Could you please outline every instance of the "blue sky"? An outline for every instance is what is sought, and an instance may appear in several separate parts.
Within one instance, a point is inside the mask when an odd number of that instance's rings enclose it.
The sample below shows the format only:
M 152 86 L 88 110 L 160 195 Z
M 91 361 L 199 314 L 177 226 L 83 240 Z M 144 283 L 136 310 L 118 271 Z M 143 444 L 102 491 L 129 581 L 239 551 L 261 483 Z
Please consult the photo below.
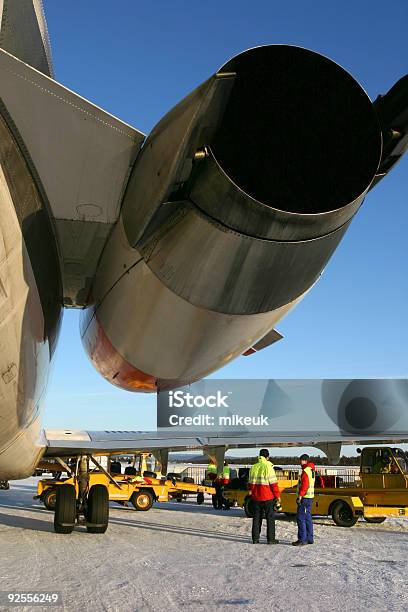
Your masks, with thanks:
M 142 131 L 148 132 L 164 113 L 232 56 L 248 47 L 270 43 L 288 43 L 306 47 L 329 56 L 353 74 L 374 100 L 378 93 L 385 93 L 398 78 L 408 72 L 408 2 L 396 0 L 391 4 L 364 0 L 358 2 L 296 1 L 289 2 L 228 0 L 223 2 L 147 1 L 122 0 L 115 3 L 110 0 L 44 0 L 54 58 L 56 78 L 64 84 Z M 381 377 L 408 377 L 408 338 L 407 315 L 408 289 L 407 259 L 408 199 L 408 156 L 368 197 L 318 284 L 298 307 L 277 328 L 286 337 L 275 346 L 250 357 L 242 357 L 215 374 L 222 378 Z M 132 394 L 112 387 L 94 371 L 83 351 L 78 332 L 78 312 L 69 311 L 65 313 L 63 328 L 46 403 L 45 426 L 97 429 L 149 429 L 155 426 L 155 400 L 153 396 Z

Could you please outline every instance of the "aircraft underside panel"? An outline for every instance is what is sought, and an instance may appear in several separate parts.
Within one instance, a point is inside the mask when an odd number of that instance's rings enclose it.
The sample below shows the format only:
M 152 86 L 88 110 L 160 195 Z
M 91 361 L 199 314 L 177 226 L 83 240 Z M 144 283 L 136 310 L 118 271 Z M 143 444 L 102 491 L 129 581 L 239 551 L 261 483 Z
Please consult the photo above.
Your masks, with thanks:
M 49 341 L 45 334 L 45 327 L 44 315 L 34 273 L 24 240 L 11 193 L 4 172 L 4 164 L 0 168 L 0 478 L 16 478 L 25 477 L 33 471 L 37 458 L 41 452 L 40 435 L 40 402 L 46 388 L 50 358 L 50 350 Z M 26 198 L 31 197 L 28 191 Z
M 56 346 L 60 328 L 62 312 L 62 292 L 57 244 L 49 212 L 41 193 L 30 171 L 19 134 L 4 105 L 0 104 L 0 474 L 7 474 L 6 478 L 25 477 L 32 472 L 43 445 L 40 440 L 40 426 L 41 406 L 47 386 L 50 362 Z

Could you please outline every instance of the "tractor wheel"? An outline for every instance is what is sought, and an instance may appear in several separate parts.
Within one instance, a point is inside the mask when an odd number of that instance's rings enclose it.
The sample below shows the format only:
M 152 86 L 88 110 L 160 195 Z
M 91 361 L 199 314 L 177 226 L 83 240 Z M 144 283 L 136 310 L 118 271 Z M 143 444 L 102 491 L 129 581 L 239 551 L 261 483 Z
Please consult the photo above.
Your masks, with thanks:
M 352 509 L 350 507 L 346 502 L 340 500 L 335 502 L 332 508 L 332 517 L 335 524 L 341 527 L 351 527 L 355 525 L 358 520 L 358 517 L 353 515 Z
M 67 534 L 71 533 L 74 529 L 76 516 L 76 496 L 75 487 L 72 485 L 59 485 L 56 489 L 55 509 L 54 520 L 54 528 L 56 533 Z
M 107 530 L 109 519 L 109 495 L 106 486 L 99 484 L 91 486 L 88 496 L 86 512 L 87 531 L 90 533 L 97 534 L 103 533 Z
M 197 504 L 200 505 L 204 503 L 204 493 L 200 492 L 198 493 L 197 494 Z
M 130 500 L 134 507 L 138 511 L 148 511 L 152 507 L 154 500 L 152 493 L 148 490 L 140 490 L 142 491 L 134 492 L 131 497 Z

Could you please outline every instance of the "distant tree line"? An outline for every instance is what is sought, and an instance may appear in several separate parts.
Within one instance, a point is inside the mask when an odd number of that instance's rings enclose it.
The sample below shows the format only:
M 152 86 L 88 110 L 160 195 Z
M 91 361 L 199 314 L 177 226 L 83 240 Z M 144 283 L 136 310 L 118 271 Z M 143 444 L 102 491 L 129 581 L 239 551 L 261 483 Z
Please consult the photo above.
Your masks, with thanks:
M 299 455 L 294 456 L 271 456 L 270 458 L 273 464 L 278 466 L 283 465 L 297 465 L 299 462 Z M 345 456 L 343 455 L 340 459 L 338 465 L 349 466 L 358 466 L 360 462 L 359 456 Z M 310 461 L 318 465 L 331 465 L 332 463 L 326 457 L 310 455 Z

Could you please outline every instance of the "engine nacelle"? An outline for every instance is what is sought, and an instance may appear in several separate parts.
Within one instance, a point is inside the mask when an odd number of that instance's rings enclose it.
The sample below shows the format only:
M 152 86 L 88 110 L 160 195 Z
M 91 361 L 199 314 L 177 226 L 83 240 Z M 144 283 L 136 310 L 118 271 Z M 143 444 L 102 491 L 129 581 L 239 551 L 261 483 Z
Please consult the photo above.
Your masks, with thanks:
M 95 366 L 113 383 L 129 389 L 153 390 L 183 384 L 203 377 L 239 355 L 265 336 L 316 282 L 373 182 L 381 159 L 382 145 L 381 129 L 373 105 L 359 84 L 341 67 L 321 55 L 296 47 L 277 45 L 252 49 L 236 56 L 164 117 L 148 137 L 132 172 L 124 199 L 121 217 L 103 253 L 93 288 L 94 305 L 83 314 L 82 327 L 83 342 Z

